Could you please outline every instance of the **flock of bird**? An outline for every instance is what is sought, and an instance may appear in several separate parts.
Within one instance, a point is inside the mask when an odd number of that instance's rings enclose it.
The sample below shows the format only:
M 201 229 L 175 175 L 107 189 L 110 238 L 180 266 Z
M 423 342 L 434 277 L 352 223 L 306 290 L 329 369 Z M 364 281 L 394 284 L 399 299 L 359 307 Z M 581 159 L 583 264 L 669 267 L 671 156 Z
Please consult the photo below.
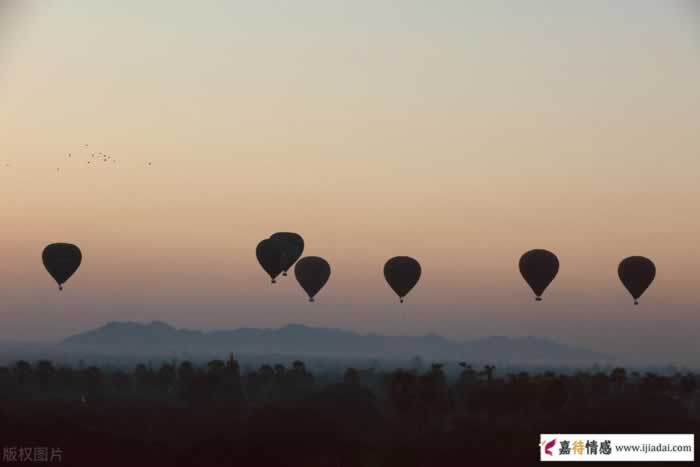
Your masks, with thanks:
M 291 232 L 278 232 L 259 242 L 256 248 L 256 257 L 261 267 L 270 276 L 273 285 L 280 274 L 286 276 L 289 269 L 293 267 L 296 280 L 312 302 L 329 280 L 331 273 L 330 264 L 323 258 L 316 256 L 307 256 L 302 258 L 305 244 L 301 235 Z M 559 260 L 554 253 L 541 249 L 534 249 L 523 254 L 519 262 L 519 268 L 523 277 L 534 293 L 536 301 L 541 301 L 543 293 L 557 276 L 559 269 Z M 45 248 L 42 255 L 44 266 L 62 290 L 64 284 L 78 269 L 82 260 L 82 253 L 76 245 L 65 243 L 54 243 Z M 417 285 L 422 273 L 421 264 L 415 259 L 408 256 L 398 256 L 390 259 L 384 264 L 384 276 L 386 281 L 402 303 L 410 291 Z M 640 297 L 654 281 L 656 274 L 656 268 L 653 262 L 647 258 L 639 256 L 633 256 L 623 259 L 618 267 L 618 275 L 622 283 L 632 296 L 636 306 Z
M 99 163 L 100 161 L 103 163 L 117 163 L 117 160 L 111 156 L 105 153 L 101 152 L 90 152 L 90 159 L 86 161 L 88 165 L 95 163 Z M 68 158 L 73 158 L 73 154 L 68 152 Z M 148 161 L 147 164 L 148 166 L 152 166 L 152 162 Z M 89 144 L 85 144 L 83 148 L 89 148 Z M 60 172 L 60 167 L 56 169 Z
M 82 159 L 82 163 L 86 161 L 87 165 L 93 166 L 97 165 L 101 162 L 105 164 L 109 163 L 116 164 L 118 160 L 112 157 L 112 156 L 100 151 L 93 151 L 88 144 L 84 144 L 83 149 L 84 151 L 80 153 L 75 153 L 71 152 L 67 153 L 66 159 L 74 160 L 78 160 Z M 12 167 L 10 163 L 6 162 L 3 166 L 7 167 Z M 154 164 L 149 160 L 146 164 L 150 167 Z M 63 166 L 58 166 L 55 170 L 60 172 Z

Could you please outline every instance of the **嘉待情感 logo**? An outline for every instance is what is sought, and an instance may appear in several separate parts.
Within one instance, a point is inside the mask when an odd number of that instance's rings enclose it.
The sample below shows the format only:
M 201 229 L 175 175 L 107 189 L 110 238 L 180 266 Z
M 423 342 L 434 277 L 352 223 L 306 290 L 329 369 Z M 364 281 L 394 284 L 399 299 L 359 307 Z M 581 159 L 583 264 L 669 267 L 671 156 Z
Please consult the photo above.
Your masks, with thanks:
M 548 442 L 545 442 L 544 445 L 544 451 L 547 455 L 551 456 L 553 455 L 551 451 L 551 449 L 555 446 L 556 442 L 556 439 L 553 440 Z

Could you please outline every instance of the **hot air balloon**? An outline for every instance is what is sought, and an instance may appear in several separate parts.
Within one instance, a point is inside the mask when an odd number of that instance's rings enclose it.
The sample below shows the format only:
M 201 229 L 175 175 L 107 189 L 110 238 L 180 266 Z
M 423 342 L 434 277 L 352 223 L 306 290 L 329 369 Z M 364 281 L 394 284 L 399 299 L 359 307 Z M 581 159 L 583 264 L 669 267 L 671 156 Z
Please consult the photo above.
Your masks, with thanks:
M 272 235 L 270 238 L 281 240 L 287 243 L 287 247 L 283 256 L 283 276 L 287 276 L 287 272 L 302 255 L 304 248 L 304 240 L 299 234 L 290 232 L 279 232 Z
M 48 245 L 43 251 L 42 256 L 43 264 L 49 273 L 59 285 L 59 290 L 63 290 L 63 284 L 76 272 L 80 265 L 82 260 L 82 255 L 80 250 L 77 246 L 66 243 L 56 243 Z
M 258 244 L 256 250 L 256 256 L 261 266 L 270 277 L 273 284 L 276 283 L 276 278 L 282 271 L 284 251 L 287 247 L 285 242 L 275 239 L 265 239 Z
M 559 262 L 556 255 L 546 250 L 540 249 L 536 249 L 527 252 L 520 258 L 519 267 L 521 274 L 536 295 L 536 301 L 541 301 L 543 293 L 556 276 L 559 270 Z
M 322 258 L 314 256 L 301 258 L 296 264 L 294 270 L 297 281 L 309 297 L 309 302 L 314 302 L 315 295 L 322 289 L 329 279 L 331 272 L 330 266 L 326 260 Z
M 402 304 L 404 302 L 404 298 L 413 288 L 419 280 L 422 272 L 420 264 L 413 258 L 405 256 L 399 256 L 391 258 L 387 261 L 384 267 L 384 275 L 387 282 L 392 289 L 399 297 Z
M 653 262 L 647 258 L 639 256 L 633 256 L 625 259 L 619 264 L 618 271 L 618 275 L 622 283 L 632 296 L 634 300 L 634 304 L 638 306 L 638 300 L 641 296 L 652 283 L 656 274 L 656 268 Z

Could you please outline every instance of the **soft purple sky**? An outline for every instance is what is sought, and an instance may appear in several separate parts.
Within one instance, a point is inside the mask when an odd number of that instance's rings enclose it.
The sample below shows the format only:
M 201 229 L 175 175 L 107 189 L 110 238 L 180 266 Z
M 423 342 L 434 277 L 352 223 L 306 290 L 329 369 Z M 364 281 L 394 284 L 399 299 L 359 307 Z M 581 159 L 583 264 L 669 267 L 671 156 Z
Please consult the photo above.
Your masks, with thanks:
M 699 274 L 700 201 L 700 18 L 687 1 L 442 1 L 167 1 L 52 1 L 0 7 L 0 207 L 4 255 L 0 267 L 0 340 L 55 340 L 111 320 L 163 320 L 180 327 L 204 329 L 284 325 L 291 322 L 395 334 L 436 333 L 461 340 L 489 335 L 537 335 L 641 360 L 700 364 Z M 329 283 L 311 307 L 291 278 L 273 289 L 254 259 L 256 242 L 278 230 L 298 231 L 307 239 L 307 254 L 327 257 L 334 270 Z M 561 274 L 538 305 L 516 270 L 519 255 L 532 248 L 547 248 L 560 255 Z M 76 242 L 84 252 L 84 265 L 60 295 L 40 263 L 41 248 L 54 241 Z M 636 308 L 616 278 L 616 266 L 623 257 L 645 254 L 657 263 L 658 279 Z M 425 277 L 401 307 L 381 277 L 383 262 L 393 255 L 412 255 L 422 262 Z M 107 167 L 85 163 L 91 151 L 105 152 L 119 161 Z

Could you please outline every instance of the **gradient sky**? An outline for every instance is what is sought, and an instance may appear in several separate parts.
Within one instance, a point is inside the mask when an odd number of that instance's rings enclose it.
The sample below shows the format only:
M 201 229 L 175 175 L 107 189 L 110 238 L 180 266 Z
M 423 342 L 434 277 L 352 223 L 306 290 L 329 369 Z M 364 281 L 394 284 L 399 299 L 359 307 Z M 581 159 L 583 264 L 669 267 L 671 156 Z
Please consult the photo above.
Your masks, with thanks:
M 0 263 L 0 340 L 50 341 L 114 320 L 164 320 L 178 327 L 209 329 L 248 326 L 280 327 L 290 322 L 394 334 L 439 334 L 462 340 L 490 335 L 536 335 L 648 362 L 700 364 L 700 134 L 700 16 L 683 0 L 500 1 L 171 1 L 30 1 L 0 9 L 0 204 L 3 259 Z M 254 258 L 256 242 L 279 230 L 297 231 L 307 239 L 306 254 L 325 256 L 334 269 L 329 283 L 312 306 L 291 277 L 273 288 Z M 534 247 L 556 252 L 563 266 L 542 303 L 537 304 L 516 269 L 519 255 Z M 41 249 L 56 240 L 77 243 L 84 252 L 84 264 L 61 295 L 40 263 Z M 646 255 L 657 263 L 658 279 L 636 308 L 616 277 L 617 263 L 628 255 Z M 382 279 L 383 262 L 393 255 L 413 255 L 423 264 L 424 277 L 402 307 Z M 86 165 L 90 151 L 105 152 L 119 161 L 108 166 Z

